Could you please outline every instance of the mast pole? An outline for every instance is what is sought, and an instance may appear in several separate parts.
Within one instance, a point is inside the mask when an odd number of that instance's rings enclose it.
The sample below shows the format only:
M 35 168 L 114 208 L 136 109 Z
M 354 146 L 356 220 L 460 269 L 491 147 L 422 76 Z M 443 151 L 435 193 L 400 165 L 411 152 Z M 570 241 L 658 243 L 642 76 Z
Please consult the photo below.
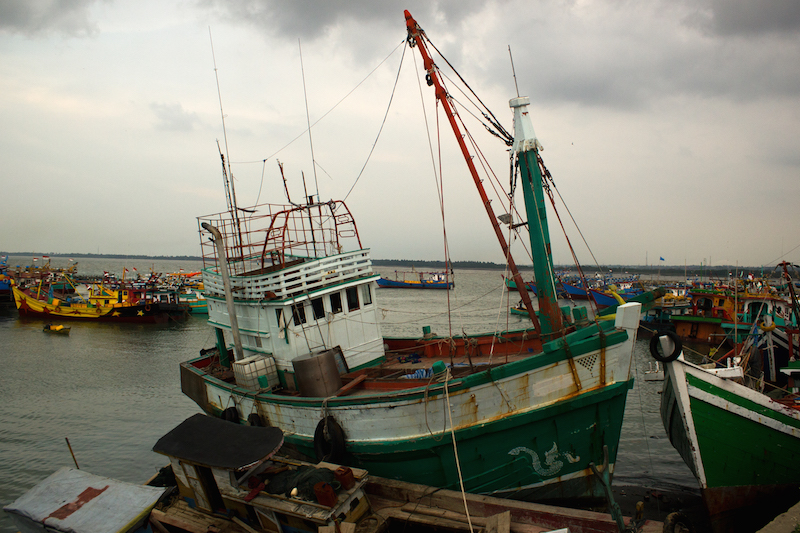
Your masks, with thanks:
M 411 45 L 417 47 L 421 54 L 430 85 L 435 86 L 436 99 L 441 102 L 460 148 L 479 193 L 480 197 L 499 242 L 516 286 L 530 318 L 536 331 L 541 337 L 543 332 L 530 298 L 528 291 L 515 263 L 497 218 L 492 208 L 491 203 L 483 187 L 482 183 L 456 119 L 446 91 L 441 82 L 438 69 L 432 60 L 428 52 L 423 39 L 424 32 L 419 26 L 408 10 L 404 11 L 406 22 Z
M 539 153 L 540 145 L 533 129 L 528 109 L 529 97 L 518 97 L 510 100 L 510 107 L 514 109 L 514 142 L 512 150 L 516 154 L 523 182 L 522 187 L 524 195 L 538 299 L 543 331 L 547 333 L 557 333 L 563 330 L 563 318 L 557 300 L 550 238 L 546 215 L 542 172 Z

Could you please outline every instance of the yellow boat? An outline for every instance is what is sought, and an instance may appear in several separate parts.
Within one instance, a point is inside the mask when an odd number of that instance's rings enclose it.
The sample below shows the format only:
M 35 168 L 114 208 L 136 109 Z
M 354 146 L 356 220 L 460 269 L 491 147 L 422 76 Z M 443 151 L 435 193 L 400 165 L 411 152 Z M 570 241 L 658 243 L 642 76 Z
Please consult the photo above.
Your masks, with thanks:
M 70 331 L 70 327 L 66 327 L 62 325 L 45 324 L 43 328 L 44 332 L 69 335 Z
M 50 319 L 54 318 L 88 320 L 108 322 L 165 323 L 172 319 L 182 319 L 187 317 L 187 307 L 176 302 L 155 301 L 144 289 L 122 287 L 118 289 L 110 288 L 98 283 L 91 285 L 88 298 L 73 296 L 66 300 L 50 296 L 49 292 L 38 288 L 20 289 L 17 285 L 13 287 L 14 300 L 20 316 L 26 317 Z

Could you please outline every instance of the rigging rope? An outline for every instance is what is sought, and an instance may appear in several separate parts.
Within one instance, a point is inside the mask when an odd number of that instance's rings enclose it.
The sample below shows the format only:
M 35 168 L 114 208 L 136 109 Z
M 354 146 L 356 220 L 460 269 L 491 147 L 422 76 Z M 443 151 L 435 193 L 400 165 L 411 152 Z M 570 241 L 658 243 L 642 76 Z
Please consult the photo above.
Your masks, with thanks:
M 438 101 L 437 99 L 435 116 L 437 121 L 436 126 L 438 152 L 438 170 L 432 142 L 431 138 L 430 127 L 425 106 L 425 99 L 419 74 L 420 70 L 417 66 L 416 59 L 416 55 L 412 54 L 413 59 L 417 76 L 417 81 L 425 126 L 434 178 L 439 199 L 442 222 L 443 240 L 446 274 L 446 281 L 449 281 L 449 277 L 452 270 L 449 252 L 449 245 L 447 237 L 444 203 L 443 177 L 441 173 L 442 167 L 442 163 L 441 138 L 439 124 Z M 448 333 L 452 338 L 452 323 L 450 317 L 452 312 L 451 295 L 449 289 L 447 295 Z M 451 352 L 451 365 L 453 362 Z
M 502 134 L 505 139 L 507 144 L 510 146 L 513 141 L 513 135 L 509 134 L 502 126 L 494 115 L 471 88 L 468 83 L 464 80 L 455 68 L 430 40 L 425 36 L 427 41 L 430 45 L 453 71 L 456 75 L 475 97 L 484 109 L 488 112 L 490 116 L 484 115 Z
M 400 73 L 402 67 L 403 59 L 405 55 L 406 48 L 404 46 L 400 63 L 388 105 L 375 140 L 370 150 L 366 160 L 354 182 L 343 199 L 344 202 L 353 190 L 360 179 L 374 151 L 382 132 L 392 104 L 399 79 Z
M 404 38 L 393 50 L 354 87 L 343 97 L 318 119 L 307 128 L 282 147 L 270 155 L 262 159 L 256 160 L 230 162 L 233 164 L 248 164 L 259 163 L 271 159 L 287 148 L 307 133 L 308 129 L 312 128 L 318 124 L 343 102 L 376 72 L 399 48 L 406 43 Z

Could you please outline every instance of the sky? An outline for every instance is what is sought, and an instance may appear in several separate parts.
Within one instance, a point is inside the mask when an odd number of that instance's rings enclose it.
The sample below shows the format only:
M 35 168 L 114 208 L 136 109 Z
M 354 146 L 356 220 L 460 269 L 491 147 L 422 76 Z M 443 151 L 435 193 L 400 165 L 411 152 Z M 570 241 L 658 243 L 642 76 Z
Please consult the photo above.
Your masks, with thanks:
M 503 262 L 503 255 L 445 118 L 436 112 L 433 90 L 425 85 L 418 50 L 405 47 L 404 9 L 408 9 L 436 47 L 508 130 L 513 128 L 508 101 L 519 94 L 531 98 L 531 118 L 562 202 L 556 206 L 579 261 L 586 265 L 775 265 L 781 259 L 800 264 L 800 3 L 795 0 L 507 1 L 439 0 L 222 1 L 0 0 L 0 184 L 2 195 L 0 251 L 194 256 L 200 253 L 197 217 L 226 210 L 218 143 L 230 161 L 239 206 L 286 202 L 277 161 L 282 162 L 292 200 L 317 191 L 321 200 L 344 199 L 356 219 L 362 244 L 377 259 L 444 260 L 445 231 L 451 260 Z M 501 184 L 509 184 L 508 148 L 475 121 L 467 123 Z M 571 265 L 572 255 L 553 212 L 549 213 L 554 262 Z M 511 245 L 517 264 L 531 263 L 518 238 Z M 497 215 L 505 211 L 499 198 L 492 203 Z M 442 180 L 440 205 L 437 170 Z

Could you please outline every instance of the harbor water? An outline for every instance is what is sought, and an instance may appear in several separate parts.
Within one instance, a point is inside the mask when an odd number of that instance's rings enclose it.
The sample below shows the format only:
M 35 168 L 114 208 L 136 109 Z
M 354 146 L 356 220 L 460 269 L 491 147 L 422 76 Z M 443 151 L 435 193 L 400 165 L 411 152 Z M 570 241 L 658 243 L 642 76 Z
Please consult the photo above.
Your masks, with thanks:
M 60 467 L 77 465 L 91 473 L 137 483 L 143 482 L 167 462 L 151 448 L 160 437 L 200 409 L 180 391 L 179 363 L 197 356 L 201 349 L 214 345 L 214 336 L 203 315 L 191 317 L 186 321 L 161 325 L 141 325 L 70 322 L 70 336 L 43 334 L 43 321 L 20 319 L 12 306 L 0 313 L 0 397 L 3 401 L 0 417 L 0 505 L 7 505 Z M 674 495 L 682 495 L 696 506 L 699 500 L 696 480 L 667 439 L 659 417 L 660 383 L 642 379 L 651 361 L 646 340 L 638 340 L 635 355 L 635 385 L 629 392 L 614 480 L 615 494 L 624 500 L 627 495 L 646 496 L 646 513 L 663 513 L 686 503 Z M 523 326 L 523 318 L 507 314 L 507 302 L 519 299 L 505 290 L 502 271 L 456 270 L 454 291 L 379 289 L 376 298 L 382 314 L 384 336 L 421 335 L 424 326 L 441 335 L 457 335 Z M 150 270 L 161 272 L 194 271 L 200 268 L 199 261 L 125 260 L 93 258 L 80 261 L 78 275 L 101 275 L 104 270 L 121 277 L 125 268 L 147 276 Z M 0 513 L 0 533 L 15 531 L 6 513 Z M 11 257 L 8 265 L 30 264 L 30 258 Z M 52 266 L 69 266 L 60 257 Z M 378 268 L 378 272 L 388 275 L 393 270 Z M 564 301 L 563 305 L 587 304 Z

